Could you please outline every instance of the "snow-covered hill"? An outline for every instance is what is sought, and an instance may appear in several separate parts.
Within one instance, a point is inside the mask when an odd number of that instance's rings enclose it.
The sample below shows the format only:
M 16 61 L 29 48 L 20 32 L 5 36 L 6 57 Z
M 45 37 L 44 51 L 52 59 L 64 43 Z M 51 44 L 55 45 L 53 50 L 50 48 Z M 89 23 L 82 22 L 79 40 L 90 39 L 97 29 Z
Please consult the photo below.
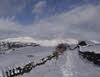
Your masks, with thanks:
M 77 40 L 73 39 L 57 39 L 47 40 L 43 40 L 35 39 L 31 37 L 19 37 L 15 38 L 11 38 L 0 40 L 0 41 L 11 42 L 22 42 L 27 43 L 32 42 L 30 43 L 35 43 L 39 44 L 43 46 L 55 46 L 59 44 L 60 43 L 64 43 L 73 44 L 77 44 L 79 42 Z
M 34 43 L 39 44 L 43 46 L 55 46 L 59 44 L 60 43 L 74 44 L 78 44 L 79 43 L 77 42 L 81 40 L 71 39 L 57 39 L 59 38 L 55 39 L 47 40 L 43 40 L 35 39 L 31 37 L 19 37 L 15 38 L 11 38 L 0 40 L 0 41 L 7 42 L 16 42 L 29 43 Z M 85 39 L 85 43 L 86 42 L 89 44 L 100 44 L 100 42 L 94 40 L 86 41 Z
M 100 66 L 97 66 L 91 62 L 81 57 L 80 57 L 78 50 L 79 50 L 79 48 L 77 48 L 76 46 L 78 45 L 78 42 L 81 42 L 77 40 L 74 39 L 54 39 L 54 40 L 37 40 L 30 37 L 18 37 L 18 38 L 9 38 L 9 39 L 0 40 L 0 46 L 4 45 L 4 44 L 10 43 L 12 45 L 14 43 L 16 45 L 17 44 L 17 45 L 20 45 L 21 47 L 17 48 L 16 47 L 13 47 L 13 49 L 6 50 L 6 51 L 5 50 L 3 52 L 5 51 L 5 54 L 0 54 L 0 75 L 1 77 L 12 77 L 12 76 L 7 76 L 7 72 L 8 72 L 8 74 L 11 74 L 15 72 L 11 70 L 15 70 L 16 72 L 15 73 L 17 72 L 18 73 L 18 71 L 16 71 L 16 68 L 21 67 L 21 68 L 24 68 L 24 66 L 25 66 L 30 63 L 34 61 L 34 65 L 36 65 L 36 67 L 32 69 L 30 72 L 21 75 L 19 75 L 20 77 L 33 77 L 34 76 L 34 77 L 94 77 L 95 76 L 95 77 L 100 77 L 100 73 L 99 72 L 100 72 Z M 96 41 L 83 41 L 86 42 L 87 45 L 86 46 L 80 46 L 81 51 L 90 51 L 91 52 L 91 51 L 94 51 L 94 53 L 100 53 L 99 50 L 100 50 L 100 45 L 99 42 Z M 55 49 L 58 49 L 56 48 L 56 45 L 59 45 L 60 43 L 64 43 L 64 44 L 67 43 L 66 46 L 67 47 L 67 50 L 62 54 L 59 55 L 58 59 L 55 58 L 50 59 L 50 55 L 52 56 L 52 54 L 54 53 Z M 46 61 L 46 63 L 45 64 L 41 64 L 41 61 Z M 72 50 L 70 48 L 73 48 L 76 47 L 76 49 Z M 47 62 L 46 60 L 47 58 L 51 60 L 48 60 Z M 36 65 L 37 63 L 39 66 Z M 4 49 L 6 46 L 4 46 Z M 55 54 L 57 56 L 57 53 Z M 41 65 L 39 65 L 39 62 Z M 32 44 L 31 46 L 30 44 Z M 36 45 L 35 47 L 34 45 Z M 60 51 L 61 53 L 62 51 Z M 59 47 L 62 48 L 62 47 Z M 59 51 L 59 50 L 56 50 Z M 1 52 L 1 50 L 0 51 Z

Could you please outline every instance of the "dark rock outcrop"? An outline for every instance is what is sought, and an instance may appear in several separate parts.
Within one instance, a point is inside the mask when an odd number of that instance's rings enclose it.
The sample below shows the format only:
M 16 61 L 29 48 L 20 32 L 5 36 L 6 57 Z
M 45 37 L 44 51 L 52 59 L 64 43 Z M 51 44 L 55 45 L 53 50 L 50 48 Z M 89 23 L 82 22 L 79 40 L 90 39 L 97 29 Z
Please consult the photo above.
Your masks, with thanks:
M 88 44 L 84 41 L 81 41 L 77 44 L 80 46 L 86 46 Z
M 85 52 L 79 51 L 79 55 L 81 55 L 81 56 L 89 61 L 94 63 L 95 64 L 100 66 L 100 53 L 97 53 L 86 51 Z

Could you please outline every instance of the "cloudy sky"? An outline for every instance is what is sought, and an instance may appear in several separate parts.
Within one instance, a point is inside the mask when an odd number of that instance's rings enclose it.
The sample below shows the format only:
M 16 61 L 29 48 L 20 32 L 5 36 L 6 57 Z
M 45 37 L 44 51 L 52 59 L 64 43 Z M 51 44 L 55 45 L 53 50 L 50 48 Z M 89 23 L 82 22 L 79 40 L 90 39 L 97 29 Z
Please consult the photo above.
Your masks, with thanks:
M 0 0 L 0 39 L 14 37 L 26 36 L 30 36 L 34 38 L 42 39 L 46 39 L 63 38 L 71 38 L 88 40 L 92 39 L 93 40 L 98 40 L 100 41 L 100 4 L 100 0 Z

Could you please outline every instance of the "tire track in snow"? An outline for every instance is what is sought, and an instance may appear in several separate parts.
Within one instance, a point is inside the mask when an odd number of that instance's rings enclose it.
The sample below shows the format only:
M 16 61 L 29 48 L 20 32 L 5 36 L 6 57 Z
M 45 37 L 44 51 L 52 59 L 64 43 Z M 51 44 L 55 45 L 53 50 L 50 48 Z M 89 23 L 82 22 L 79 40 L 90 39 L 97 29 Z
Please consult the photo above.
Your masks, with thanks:
M 62 66 L 61 65 L 61 70 L 63 74 L 63 77 L 77 77 L 77 72 L 73 71 L 74 66 L 73 63 L 73 57 L 74 59 L 72 51 L 68 51 L 67 53 L 68 54 L 64 56 L 66 56 L 66 61 L 67 59 L 66 63 Z

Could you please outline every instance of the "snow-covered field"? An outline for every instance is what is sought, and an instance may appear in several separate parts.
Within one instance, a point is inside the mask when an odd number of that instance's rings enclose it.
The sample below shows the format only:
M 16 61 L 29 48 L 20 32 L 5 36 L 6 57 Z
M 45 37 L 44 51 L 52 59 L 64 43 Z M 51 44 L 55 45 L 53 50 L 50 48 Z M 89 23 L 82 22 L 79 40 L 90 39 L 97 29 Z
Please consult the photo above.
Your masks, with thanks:
M 68 49 L 61 55 L 59 57 L 57 60 L 54 58 L 48 61 L 44 64 L 36 67 L 32 69 L 33 70 L 29 73 L 26 73 L 22 75 L 18 76 L 19 77 L 100 77 L 100 67 L 95 65 L 92 63 L 86 60 L 79 56 L 77 47 L 76 49 L 72 50 Z M 36 63 L 40 62 L 40 60 L 44 57 L 51 55 L 55 49 L 56 44 L 54 43 L 56 42 L 51 42 L 52 43 L 50 44 L 47 43 L 49 43 L 50 43 L 49 41 L 45 41 L 47 42 L 41 42 L 42 44 L 42 46 L 38 46 L 34 47 L 30 46 L 19 48 L 15 48 L 15 50 L 10 49 L 6 51 L 5 50 L 5 54 L 0 54 L 0 77 L 7 77 L 5 73 L 6 70 L 7 72 L 7 70 L 15 68 L 19 66 L 22 67 L 27 64 L 34 61 Z M 81 50 L 88 50 L 93 51 L 97 53 L 99 53 L 100 51 L 99 52 L 100 48 L 100 45 L 94 45 L 94 42 L 92 46 L 87 46 L 81 47 Z M 71 41 L 70 45 L 72 48 L 76 46 L 77 42 L 77 41 L 73 40 L 75 41 Z M 47 46 L 45 46 L 46 44 L 49 44 Z M 6 41 L 8 41 L 7 39 Z M 17 40 L 18 42 L 18 39 Z

